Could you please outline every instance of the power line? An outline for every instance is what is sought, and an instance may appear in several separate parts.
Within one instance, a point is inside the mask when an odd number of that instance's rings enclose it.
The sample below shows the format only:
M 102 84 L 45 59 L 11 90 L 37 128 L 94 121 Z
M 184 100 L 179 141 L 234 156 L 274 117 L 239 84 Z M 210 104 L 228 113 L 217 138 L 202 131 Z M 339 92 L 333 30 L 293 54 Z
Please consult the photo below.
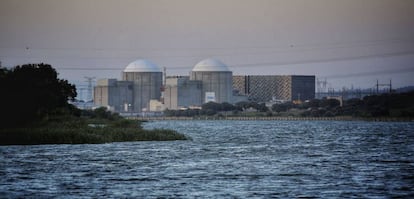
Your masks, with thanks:
M 264 63 L 248 64 L 230 65 L 230 67 L 240 67 L 261 66 L 276 66 L 297 65 L 306 64 L 321 63 L 334 62 L 341 61 L 345 61 L 358 60 L 372 58 L 380 58 L 391 57 L 414 54 L 414 51 L 407 51 L 405 52 L 392 53 L 382 54 L 373 55 L 361 56 L 352 56 L 339 58 L 323 59 L 313 59 L 297 61 L 287 62 L 272 62 Z
M 403 68 L 401 69 L 394 69 L 386 70 L 374 71 L 366 72 L 352 73 L 344 74 L 332 75 L 324 76 L 324 77 L 337 79 L 353 77 L 361 77 L 378 75 L 389 74 L 395 74 L 409 72 L 414 72 L 414 68 Z
M 292 65 L 310 64 L 317 63 L 323 63 L 341 61 L 359 60 L 363 59 L 374 58 L 378 58 L 393 57 L 406 55 L 410 55 L 414 54 L 414 52 L 406 51 L 407 52 L 390 53 L 386 54 L 382 54 L 362 56 L 352 56 L 339 58 L 325 59 L 314 59 L 297 61 L 277 62 L 254 63 L 244 64 L 239 64 L 229 65 L 229 67 L 234 68 L 257 66 L 270 67 Z M 115 70 L 122 71 L 124 68 L 116 67 L 103 67 L 95 66 L 97 67 L 90 66 L 86 67 L 72 66 L 66 67 L 57 67 L 56 70 L 92 70 L 90 71 L 97 70 Z M 167 68 L 170 70 L 189 69 L 194 66 L 176 66 Z

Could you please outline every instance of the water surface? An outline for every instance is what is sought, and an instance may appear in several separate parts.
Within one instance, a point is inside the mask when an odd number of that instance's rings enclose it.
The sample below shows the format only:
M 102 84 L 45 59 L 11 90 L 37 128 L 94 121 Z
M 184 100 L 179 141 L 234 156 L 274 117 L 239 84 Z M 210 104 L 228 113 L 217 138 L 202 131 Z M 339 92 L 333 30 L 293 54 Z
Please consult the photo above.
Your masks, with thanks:
M 0 198 L 32 197 L 91 198 L 109 197 L 115 198 L 136 197 L 143 198 L 173 197 L 186 198 L 200 197 L 222 198 L 317 197 L 365 198 L 414 197 L 414 123 L 403 123 L 307 121 L 160 121 L 144 123 L 145 128 L 165 128 L 174 129 L 192 137 L 193 141 L 153 142 L 134 142 L 88 145 L 0 146 Z

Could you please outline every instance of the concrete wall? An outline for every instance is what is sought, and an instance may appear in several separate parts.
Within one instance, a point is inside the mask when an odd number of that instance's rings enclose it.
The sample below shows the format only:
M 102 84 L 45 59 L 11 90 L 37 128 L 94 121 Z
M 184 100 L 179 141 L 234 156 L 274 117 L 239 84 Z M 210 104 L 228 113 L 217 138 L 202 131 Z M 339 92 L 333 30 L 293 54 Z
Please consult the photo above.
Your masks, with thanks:
M 105 107 L 109 105 L 109 101 L 108 103 L 109 98 L 108 96 L 109 90 L 108 86 L 96 86 L 94 89 L 94 104 L 97 106 L 103 106 Z
M 94 102 L 96 106 L 100 106 L 109 107 L 115 111 L 122 112 L 126 111 L 125 108 L 125 104 L 132 104 L 133 100 L 132 101 L 133 95 L 133 89 L 132 82 L 128 81 L 117 81 L 114 79 L 102 79 L 98 81 L 97 85 L 94 89 Z M 127 110 L 130 111 L 132 110 Z
M 164 105 L 166 109 L 173 110 L 177 110 L 178 108 L 178 89 L 177 85 L 168 85 L 168 82 L 166 86 L 165 85 L 164 98 Z
M 123 80 L 128 81 L 133 81 L 133 99 L 132 108 L 134 112 L 140 112 L 144 109 L 149 110 L 149 103 L 151 99 L 160 100 L 161 96 L 162 80 L 162 72 L 123 72 Z
M 164 103 L 165 107 L 171 110 L 176 110 L 180 108 L 188 107 L 193 106 L 200 106 L 202 103 L 202 82 L 194 80 L 189 80 L 189 77 L 171 77 L 166 79 L 166 83 L 164 95 Z
M 232 98 L 233 94 L 232 79 L 232 72 L 214 72 L 196 71 L 192 71 L 191 73 L 190 80 L 198 80 L 202 82 L 202 95 L 203 103 L 205 103 L 205 100 L 204 102 L 206 92 L 214 92 L 215 94 L 215 98 L 216 98 L 215 102 L 220 103 L 226 102 L 230 103 L 234 103 Z

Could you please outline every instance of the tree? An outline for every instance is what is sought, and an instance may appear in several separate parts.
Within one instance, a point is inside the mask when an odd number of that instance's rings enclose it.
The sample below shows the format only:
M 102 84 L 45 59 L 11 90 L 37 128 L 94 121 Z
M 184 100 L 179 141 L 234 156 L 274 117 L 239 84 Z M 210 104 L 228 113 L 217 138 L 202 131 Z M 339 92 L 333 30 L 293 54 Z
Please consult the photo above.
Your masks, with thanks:
M 317 99 L 311 99 L 308 103 L 309 105 L 308 106 L 312 108 L 315 108 L 320 107 L 321 100 Z
M 272 110 L 275 112 L 285 112 L 292 108 L 293 107 L 293 103 L 291 102 L 285 102 L 287 103 L 279 104 L 275 104 L 272 106 Z
M 322 101 L 321 99 L 319 106 L 321 107 L 330 108 L 334 108 L 340 106 L 340 101 L 336 99 L 323 99 Z
M 214 102 L 209 102 L 204 104 L 203 103 L 202 108 L 203 110 L 207 110 L 220 111 L 221 109 L 221 104 Z
M 237 102 L 235 106 L 236 106 L 236 108 L 240 111 L 244 110 L 250 107 L 250 102 L 244 101 L 240 102 Z
M 231 111 L 236 110 L 236 107 L 233 105 L 229 103 L 225 102 L 221 104 L 221 110 L 224 111 Z
M 77 95 L 75 86 L 71 84 L 66 80 L 58 79 L 56 70 L 49 65 L 41 63 L 43 64 L 28 64 L 9 69 L 2 68 L 0 74 L 0 93 L 2 93 L 2 97 L 0 99 L 0 103 L 3 107 L 0 114 L 1 118 L 5 118 L 1 126 L 14 126 L 23 124 L 29 121 L 38 120 L 60 108 L 66 109 L 70 109 L 70 105 L 67 100 L 73 100 Z
M 266 103 L 259 103 L 261 104 L 257 104 L 255 108 L 257 110 L 260 112 L 265 112 L 269 111 L 268 107 L 264 104 Z

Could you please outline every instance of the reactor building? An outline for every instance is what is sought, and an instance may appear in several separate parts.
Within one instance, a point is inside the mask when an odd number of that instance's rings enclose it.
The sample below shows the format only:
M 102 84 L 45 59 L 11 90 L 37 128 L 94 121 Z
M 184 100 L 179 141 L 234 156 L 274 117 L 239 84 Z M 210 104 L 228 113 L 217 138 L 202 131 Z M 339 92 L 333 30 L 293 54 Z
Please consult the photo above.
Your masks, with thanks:
M 273 100 L 278 100 L 289 101 L 298 100 L 303 101 L 315 98 L 315 76 L 299 76 L 297 75 L 285 76 L 274 75 L 234 76 L 232 72 L 224 63 L 217 59 L 212 58 L 199 61 L 190 72 L 189 76 L 167 76 L 163 74 L 162 69 L 150 61 L 142 59 L 134 61 L 126 66 L 122 73 L 122 80 L 112 79 L 99 79 L 94 89 L 94 102 L 96 106 L 104 106 L 109 108 L 110 110 L 122 113 L 140 113 L 150 111 L 161 111 L 167 109 L 174 110 L 186 108 L 200 108 L 202 104 L 209 102 L 221 103 L 225 102 L 233 104 L 242 101 L 246 101 L 267 102 Z
M 190 76 L 190 80 L 196 80 L 201 81 L 202 87 L 202 97 L 204 103 L 211 101 L 219 103 L 227 102 L 232 104 L 232 97 L 233 93 L 232 84 L 232 73 L 225 64 L 220 61 L 216 59 L 206 59 L 197 63 L 191 72 Z
M 133 62 L 128 65 L 127 66 L 122 73 L 122 80 L 120 81 L 113 79 L 101 79 L 97 81 L 97 85 L 94 89 L 94 101 L 95 105 L 109 107 L 110 110 L 121 112 L 137 112 L 148 111 L 150 107 L 150 100 L 159 100 L 161 97 L 161 92 L 163 76 L 162 70 L 155 64 L 147 60 L 140 59 Z
M 216 59 L 211 58 L 203 60 L 196 64 L 190 73 L 190 76 L 167 77 L 166 80 L 164 96 L 164 104 L 166 109 L 177 109 L 189 107 L 200 107 L 203 103 L 212 102 L 222 103 L 224 102 L 233 103 L 232 73 L 224 63 Z

